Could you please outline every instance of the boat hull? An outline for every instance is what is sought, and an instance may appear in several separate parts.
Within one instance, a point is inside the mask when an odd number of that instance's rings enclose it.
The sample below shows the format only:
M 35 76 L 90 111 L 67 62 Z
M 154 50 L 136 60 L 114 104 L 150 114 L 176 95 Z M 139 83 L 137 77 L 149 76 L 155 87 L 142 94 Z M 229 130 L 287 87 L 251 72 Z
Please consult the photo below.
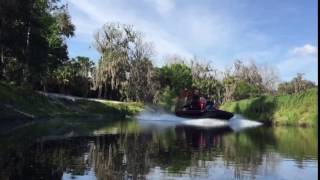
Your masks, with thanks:
M 234 116 L 234 114 L 229 112 L 216 109 L 217 110 L 207 111 L 194 110 L 178 111 L 177 110 L 176 115 L 180 117 L 191 118 L 210 118 L 219 119 L 228 120 Z

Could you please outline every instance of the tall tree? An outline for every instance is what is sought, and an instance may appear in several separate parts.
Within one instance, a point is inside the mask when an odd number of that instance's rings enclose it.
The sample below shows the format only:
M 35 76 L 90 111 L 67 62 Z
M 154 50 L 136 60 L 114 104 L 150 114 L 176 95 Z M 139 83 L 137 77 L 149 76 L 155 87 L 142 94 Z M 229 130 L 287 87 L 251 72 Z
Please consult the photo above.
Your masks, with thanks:
M 64 61 L 68 60 L 67 53 L 67 47 L 64 41 L 65 37 L 69 37 L 73 35 L 74 29 L 67 11 L 66 6 L 61 4 L 58 0 L 27 0 L 23 1 L 13 0 L 5 0 L 0 2 L 0 8 L 1 28 L 0 33 L 1 67 L 1 78 L 6 80 L 13 81 L 19 84 L 23 83 L 32 85 L 35 87 L 45 86 L 46 81 L 55 68 Z M 12 78 L 11 75 L 13 72 L 17 75 Z
M 93 72 L 94 63 L 87 58 L 88 57 L 83 57 L 77 56 L 79 57 L 74 58 L 69 61 L 64 62 L 63 65 L 59 66 L 53 73 L 55 82 L 59 87 L 60 92 L 79 96 L 87 97 L 89 90 L 93 83 L 92 80 L 92 76 L 91 76 Z
M 98 84 L 99 92 L 99 97 L 101 97 L 102 88 L 104 88 L 104 97 L 107 98 L 120 99 L 123 95 L 126 84 L 127 78 L 126 74 L 129 70 L 129 58 L 128 53 L 131 43 L 133 43 L 135 36 L 135 31 L 132 30 L 132 26 L 119 24 L 115 23 L 108 23 L 103 26 L 102 29 L 95 34 L 95 40 L 94 44 L 96 48 L 101 55 L 101 58 L 99 64 L 99 70 L 96 72 L 103 77 L 99 79 Z
M 98 89 L 98 97 L 101 97 L 103 92 L 103 97 L 112 99 L 148 101 L 153 97 L 154 87 L 152 82 L 154 75 L 152 61 L 151 63 L 152 48 L 151 44 L 144 42 L 141 33 L 133 29 L 133 27 L 129 25 L 114 23 L 107 23 L 102 28 L 102 29 L 95 34 L 95 41 L 94 43 L 96 48 L 101 55 L 101 58 L 98 64 L 96 75 L 96 86 Z M 145 88 L 147 86 L 150 88 Z
M 127 89 L 128 91 L 128 98 L 131 100 L 150 102 L 152 102 L 155 94 L 157 90 L 157 85 L 155 73 L 151 58 L 153 51 L 151 44 L 143 41 L 142 35 L 136 32 L 136 37 L 134 43 L 130 49 L 129 58 L 130 56 L 130 71 L 127 76 L 129 76 Z

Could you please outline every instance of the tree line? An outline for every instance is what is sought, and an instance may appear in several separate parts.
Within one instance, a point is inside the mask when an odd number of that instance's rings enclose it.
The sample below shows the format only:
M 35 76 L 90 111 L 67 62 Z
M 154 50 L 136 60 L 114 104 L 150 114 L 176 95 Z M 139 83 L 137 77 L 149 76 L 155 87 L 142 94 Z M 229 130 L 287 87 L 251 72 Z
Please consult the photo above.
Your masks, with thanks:
M 1 73 L 0 75 L 2 80 L 13 82 L 19 85 L 30 85 L 34 88 L 39 89 L 40 87 L 45 90 L 48 85 L 48 81 L 56 68 L 68 60 L 68 55 L 66 39 L 74 35 L 75 26 L 72 23 L 66 5 L 61 4 L 58 0 L 2 0 L 0 3 L 0 11 L 1 25 L 0 38 Z
M 253 60 L 247 65 L 240 60 L 236 60 L 233 65 L 224 71 L 220 71 L 209 63 L 197 58 L 187 59 L 177 56 L 170 56 L 166 58 L 166 64 L 161 67 L 154 66 L 153 61 L 154 50 L 151 42 L 145 41 L 143 34 L 130 25 L 115 23 L 106 23 L 94 35 L 94 46 L 101 56 L 96 64 L 87 57 L 78 56 L 70 59 L 68 55 L 68 50 L 66 39 L 73 36 L 76 27 L 72 24 L 67 5 L 62 3 L 58 0 L 1 0 L 0 5 L 0 17 L 1 21 L 0 36 L 0 53 L 1 57 L 0 70 L 0 80 L 20 85 L 29 86 L 36 90 L 62 93 L 85 97 L 94 97 L 126 101 L 140 101 L 168 105 L 175 103 L 173 99 L 179 95 L 183 89 L 198 89 L 203 96 L 217 104 L 227 101 L 238 100 L 268 94 L 287 94 L 296 93 L 317 86 L 312 82 L 304 79 L 302 74 L 298 74 L 292 81 L 280 83 L 276 72 L 270 67 L 258 66 Z

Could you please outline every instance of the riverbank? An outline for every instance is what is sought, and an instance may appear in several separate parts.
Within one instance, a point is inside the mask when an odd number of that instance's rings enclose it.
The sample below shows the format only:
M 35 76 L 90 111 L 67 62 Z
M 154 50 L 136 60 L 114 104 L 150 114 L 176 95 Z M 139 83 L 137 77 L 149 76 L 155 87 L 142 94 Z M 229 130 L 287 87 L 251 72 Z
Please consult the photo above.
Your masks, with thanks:
M 220 108 L 224 110 L 229 111 L 236 113 L 242 114 L 248 118 L 260 121 L 266 123 L 270 123 L 274 125 L 281 125 L 304 126 L 309 126 L 318 127 L 318 114 L 317 110 L 318 106 L 318 88 L 314 88 L 303 92 L 291 95 L 265 96 L 243 100 L 232 102 L 224 103 Z
M 48 94 L 43 94 L 39 93 L 27 88 L 19 87 L 0 82 L 0 120 L 34 119 L 54 117 L 104 117 L 121 118 L 127 115 L 132 115 L 142 110 L 144 104 L 133 102 L 125 102 L 111 101 L 100 99 L 90 99 L 86 100 L 85 98 L 68 98 L 60 97 L 48 96 Z

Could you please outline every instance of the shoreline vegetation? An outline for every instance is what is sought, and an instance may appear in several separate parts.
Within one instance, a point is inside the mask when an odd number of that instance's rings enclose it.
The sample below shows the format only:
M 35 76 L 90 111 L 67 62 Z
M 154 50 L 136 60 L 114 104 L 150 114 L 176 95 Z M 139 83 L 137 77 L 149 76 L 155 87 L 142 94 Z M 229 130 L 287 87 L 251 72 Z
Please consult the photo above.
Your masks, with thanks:
M 52 97 L 46 96 L 30 89 L 15 86 L 0 82 L 0 112 L 1 116 L 0 119 L 4 120 L 8 120 L 37 119 L 55 117 L 80 117 L 109 118 L 123 118 L 134 114 L 142 110 L 143 104 L 136 102 L 118 102 L 99 99 L 100 100 L 85 100 L 85 98 L 70 99 L 58 97 Z
M 279 125 L 299 126 L 306 127 L 318 127 L 318 115 L 317 111 L 318 107 L 318 88 L 313 88 L 299 93 L 288 95 L 265 96 L 224 103 L 220 108 L 224 110 L 240 114 L 248 118 L 252 119 L 257 120 L 266 124 Z
M 119 22 L 105 22 L 97 31 L 93 32 L 93 39 L 92 46 L 99 54 L 98 58 L 86 57 L 80 52 L 72 57 L 69 57 L 67 40 L 75 35 L 76 26 L 74 25 L 66 2 L 59 0 L 28 0 L 24 1 L 0 1 L 0 8 L 2 24 L 0 39 L 0 119 L 30 119 L 62 116 L 79 117 L 87 116 L 104 117 L 124 117 L 140 111 L 145 104 L 156 104 L 167 110 L 172 110 L 176 105 L 175 100 L 182 95 L 184 89 L 199 90 L 200 95 L 213 102 L 218 107 L 224 104 L 223 108 L 263 121 L 272 121 L 276 124 L 282 124 L 317 125 L 317 96 L 304 97 L 297 94 L 308 94 L 308 89 L 317 88 L 318 84 L 304 78 L 304 74 L 298 72 L 290 81 L 282 81 L 274 67 L 257 63 L 255 59 L 236 59 L 224 69 L 218 68 L 216 60 L 194 57 L 184 57 L 178 54 L 169 54 L 160 59 L 155 58 L 157 54 L 152 42 L 147 40 L 144 35 L 143 29 L 139 30 L 132 25 Z M 154 63 L 161 59 L 161 67 Z
M 137 102 L 124 102 L 99 99 L 94 99 L 46 93 L 33 91 L 32 89 L 24 88 L 0 82 L 0 107 L 1 120 L 21 120 L 63 117 L 67 118 L 70 117 L 115 118 L 124 118 L 135 114 L 143 110 L 145 104 Z M 264 96 L 237 101 L 227 102 L 221 105 L 220 109 L 243 115 L 248 118 L 262 122 L 265 124 L 294 126 L 311 127 L 318 127 L 317 118 L 318 120 L 317 107 L 317 98 L 318 88 L 313 88 L 303 92 L 290 95 Z

